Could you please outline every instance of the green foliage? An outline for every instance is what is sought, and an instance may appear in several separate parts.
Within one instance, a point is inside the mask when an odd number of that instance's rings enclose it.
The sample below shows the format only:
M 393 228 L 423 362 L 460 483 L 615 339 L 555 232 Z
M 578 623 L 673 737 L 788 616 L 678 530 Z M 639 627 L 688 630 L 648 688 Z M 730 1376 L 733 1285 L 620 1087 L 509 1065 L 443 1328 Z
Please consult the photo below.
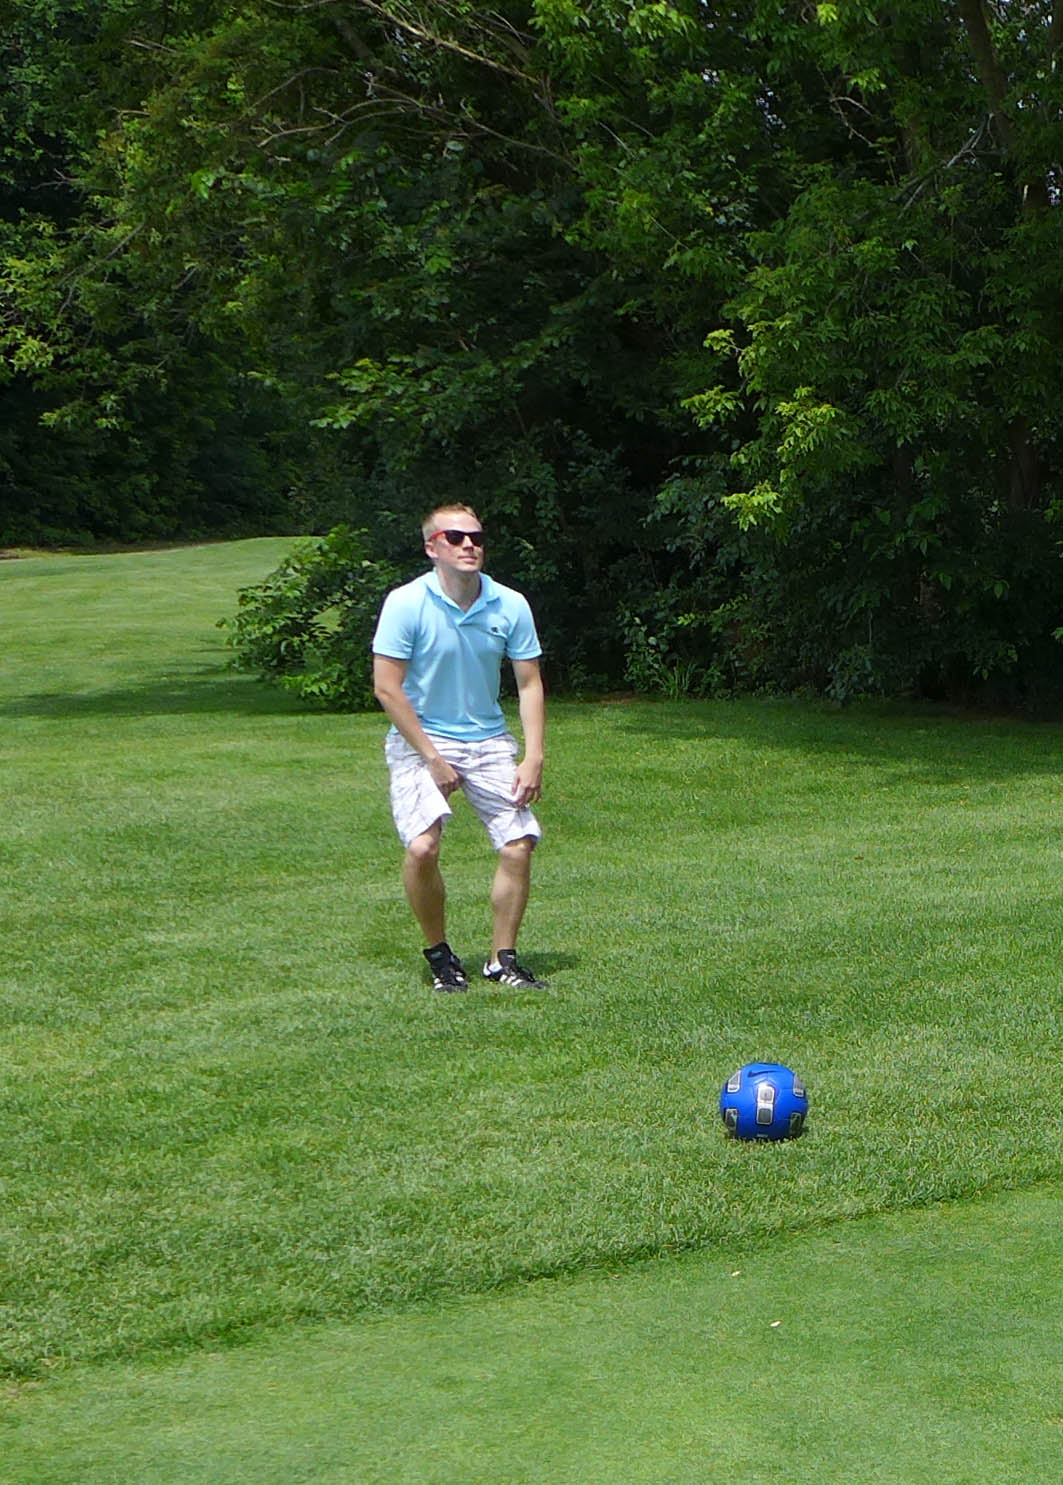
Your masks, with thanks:
M 1058 213 L 1037 205 L 1051 170 L 1043 154 L 1045 131 L 1063 144 L 1047 87 L 1044 104 L 1000 118 L 996 139 L 984 116 L 986 100 L 969 67 L 975 36 L 915 4 L 883 31 L 869 27 L 859 7 L 819 7 L 819 26 L 791 34 L 790 42 L 834 72 L 834 107 L 849 130 L 860 168 L 839 174 L 838 158 L 805 160 L 791 206 L 769 229 L 747 235 L 752 267 L 705 344 L 718 357 L 719 377 L 686 404 L 701 427 L 731 442 L 730 451 L 707 461 L 703 493 L 687 488 L 688 549 L 695 551 L 722 504 L 748 535 L 742 579 L 747 609 L 768 639 L 770 673 L 778 685 L 810 684 L 842 699 L 869 693 L 976 694 L 1043 702 L 1063 681 L 1059 652 L 1048 639 L 1060 598 L 1055 513 L 1063 480 L 1063 369 L 1056 326 L 1061 305 L 1043 276 L 1063 248 Z M 1041 186 L 1029 176 L 1036 139 Z M 1004 48 L 1010 26 L 1000 25 L 995 40 Z
M 398 571 L 388 563 L 370 558 L 363 533 L 339 526 L 325 538 L 302 543 L 262 582 L 240 590 L 236 615 L 221 622 L 235 651 L 237 667 L 276 681 L 309 703 L 332 710 L 361 710 L 374 705 L 370 645 L 383 596 L 399 579 Z
M 165 205 L 157 201 L 154 221 L 146 220 L 133 169 L 119 161 L 137 158 L 140 133 L 166 116 L 159 99 L 228 7 L 185 0 L 159 7 L 136 0 L 107 0 L 102 5 L 35 0 L 4 11 L 0 23 L 8 83 L 1 106 L 4 127 L 0 150 L 0 380 L 6 383 L 0 419 L 0 542 L 131 541 L 293 529 L 287 499 L 315 452 L 300 410 L 282 400 L 254 370 L 236 341 L 221 342 L 193 312 L 194 258 L 177 231 L 167 238 Z
M 1058 516 L 1063 507 L 1063 306 L 1058 287 L 1063 100 L 1059 33 L 1046 8 L 792 3 L 743 0 L 721 13 L 697 0 L 502 0 L 367 0 L 306 6 L 35 0 L 0 20 L 10 62 L 0 147 L 0 355 L 10 394 L 0 424 L 0 528 L 9 538 L 371 526 L 382 558 L 403 559 L 420 512 L 441 497 L 475 503 L 496 537 L 491 565 L 534 592 L 562 684 L 589 679 L 670 687 L 808 687 L 836 696 L 901 691 L 1033 702 L 1060 687 Z
M 730 689 L 719 661 L 714 659 L 711 638 L 712 619 L 697 611 L 677 613 L 674 609 L 674 595 L 662 595 L 650 619 L 622 605 L 619 613 L 625 647 L 625 679 L 641 694 L 676 701 L 688 697 L 719 697 L 729 694 Z

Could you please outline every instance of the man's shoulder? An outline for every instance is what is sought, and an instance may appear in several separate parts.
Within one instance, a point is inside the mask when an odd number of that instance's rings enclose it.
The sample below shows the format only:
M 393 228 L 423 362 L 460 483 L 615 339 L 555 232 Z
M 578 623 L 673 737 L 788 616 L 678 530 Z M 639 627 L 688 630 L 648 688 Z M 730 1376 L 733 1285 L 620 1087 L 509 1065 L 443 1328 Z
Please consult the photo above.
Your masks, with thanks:
M 530 608 L 529 602 L 522 592 L 485 575 L 483 581 L 487 589 L 485 596 L 487 602 L 499 601 L 505 606 L 517 608 Z
M 420 605 L 427 590 L 430 573 L 423 573 L 407 582 L 400 585 L 390 590 L 385 597 L 384 603 L 394 608 Z
M 372 643 L 373 653 L 395 658 L 410 659 L 416 642 L 416 636 L 421 629 L 424 603 L 423 579 L 415 579 L 388 591 L 381 607 Z

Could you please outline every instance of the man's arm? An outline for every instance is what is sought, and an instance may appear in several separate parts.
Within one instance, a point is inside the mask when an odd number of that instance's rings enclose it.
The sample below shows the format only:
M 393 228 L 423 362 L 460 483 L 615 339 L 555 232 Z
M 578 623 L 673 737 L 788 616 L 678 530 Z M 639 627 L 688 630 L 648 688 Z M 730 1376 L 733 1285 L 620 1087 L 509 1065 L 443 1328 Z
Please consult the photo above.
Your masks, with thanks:
M 524 755 L 517 767 L 514 784 L 514 802 L 518 808 L 534 802 L 540 798 L 544 762 L 545 700 L 539 661 L 532 659 L 512 661 L 518 692 L 518 703 L 524 742 Z
M 423 758 L 434 781 L 444 796 L 448 797 L 459 784 L 458 774 L 438 752 L 425 732 L 403 688 L 407 665 L 405 660 L 377 654 L 374 657 L 374 691 L 376 698 L 399 733 Z

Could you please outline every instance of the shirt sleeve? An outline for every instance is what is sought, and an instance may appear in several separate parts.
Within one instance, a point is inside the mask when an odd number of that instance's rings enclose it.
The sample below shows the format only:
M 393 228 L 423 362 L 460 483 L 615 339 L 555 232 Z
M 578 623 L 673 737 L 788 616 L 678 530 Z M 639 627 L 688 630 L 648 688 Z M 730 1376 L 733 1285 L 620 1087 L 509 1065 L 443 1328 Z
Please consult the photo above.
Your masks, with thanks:
M 386 596 L 379 615 L 376 631 L 372 643 L 372 653 L 399 660 L 410 660 L 414 649 L 414 622 L 410 604 L 404 600 L 400 590 L 394 590 Z
M 510 660 L 523 660 L 536 659 L 543 655 L 530 605 L 522 595 L 518 595 L 514 620 L 507 639 L 506 654 Z

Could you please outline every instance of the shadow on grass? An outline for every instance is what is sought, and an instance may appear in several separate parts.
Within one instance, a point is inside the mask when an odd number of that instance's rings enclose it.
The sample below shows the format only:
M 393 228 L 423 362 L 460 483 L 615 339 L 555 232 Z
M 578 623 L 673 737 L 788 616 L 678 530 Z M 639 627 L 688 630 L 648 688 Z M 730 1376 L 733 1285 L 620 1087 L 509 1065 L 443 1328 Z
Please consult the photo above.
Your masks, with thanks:
M 776 700 L 644 703 L 616 708 L 618 730 L 663 742 L 727 740 L 788 754 L 867 761 L 892 766 L 910 778 L 931 782 L 992 781 L 1058 773 L 1063 755 L 1063 726 L 1059 723 L 987 716 L 925 705 L 883 704 L 836 708 L 815 702 Z
M 37 692 L 0 702 L 0 717 L 32 717 L 58 720 L 97 716 L 131 716 L 228 714 L 258 716 L 309 714 L 306 704 L 279 688 L 219 667 L 208 667 L 199 672 L 145 679 L 141 684 L 76 692 Z
M 570 952 L 560 952 L 540 951 L 535 948 L 529 948 L 526 953 L 522 950 L 519 957 L 528 959 L 536 973 L 547 980 L 559 972 L 579 968 L 582 962 L 581 956 Z
M 522 990 L 501 986 L 485 980 L 481 973 L 482 956 L 462 955 L 469 978 L 469 991 L 482 993 L 488 1002 L 495 1005 L 508 1005 L 544 999 L 543 990 L 530 988 Z M 541 952 L 531 947 L 527 952 L 521 950 L 518 957 L 536 974 L 548 981 L 547 994 L 553 988 L 552 979 L 558 972 L 578 968 L 582 961 L 578 955 L 562 952 Z M 419 982 L 424 990 L 432 992 L 431 975 L 418 966 Z

